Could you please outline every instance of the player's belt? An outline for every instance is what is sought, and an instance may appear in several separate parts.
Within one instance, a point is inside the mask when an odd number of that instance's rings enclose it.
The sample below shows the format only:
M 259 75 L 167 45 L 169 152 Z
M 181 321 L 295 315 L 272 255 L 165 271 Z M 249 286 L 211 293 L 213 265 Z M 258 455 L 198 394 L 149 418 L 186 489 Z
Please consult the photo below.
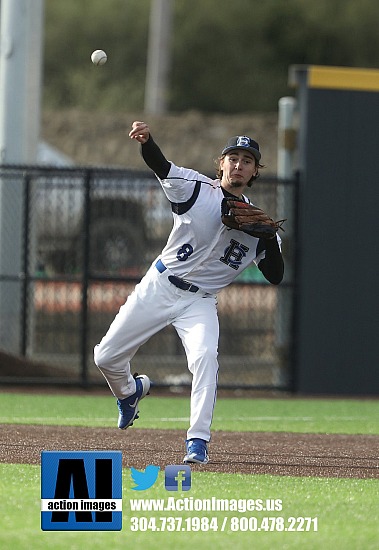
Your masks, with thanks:
M 188 291 L 194 293 L 195 293 L 200 289 L 197 286 L 176 276 L 172 275 L 168 275 L 168 279 L 173 285 L 182 290 Z M 161 273 L 163 273 L 167 268 L 160 259 L 156 262 L 155 266 L 157 270 Z

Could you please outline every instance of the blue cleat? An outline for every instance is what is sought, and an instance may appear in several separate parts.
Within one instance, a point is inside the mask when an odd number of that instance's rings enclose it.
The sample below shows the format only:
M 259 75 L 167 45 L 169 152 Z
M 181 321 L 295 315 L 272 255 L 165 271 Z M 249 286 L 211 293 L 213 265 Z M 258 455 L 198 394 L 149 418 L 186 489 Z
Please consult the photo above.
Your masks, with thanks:
M 138 418 L 138 411 L 139 413 L 138 405 L 139 401 L 145 397 L 149 393 L 150 385 L 150 379 L 145 375 L 135 375 L 136 387 L 135 393 L 124 399 L 118 399 L 117 403 L 119 411 L 118 424 L 118 429 L 126 429 L 132 425 L 134 420 Z
M 192 463 L 207 464 L 209 460 L 207 449 L 207 442 L 201 439 L 194 438 L 186 441 L 186 447 L 187 453 L 182 461 L 185 463 Z

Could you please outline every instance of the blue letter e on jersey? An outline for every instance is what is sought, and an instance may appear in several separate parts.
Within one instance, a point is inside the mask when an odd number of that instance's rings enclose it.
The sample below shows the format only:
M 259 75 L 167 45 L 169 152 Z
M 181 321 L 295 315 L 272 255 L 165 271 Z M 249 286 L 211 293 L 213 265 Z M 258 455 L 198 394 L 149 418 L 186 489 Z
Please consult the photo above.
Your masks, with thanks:
M 122 530 L 122 451 L 42 451 L 41 456 L 41 530 L 68 531 L 91 531 Z

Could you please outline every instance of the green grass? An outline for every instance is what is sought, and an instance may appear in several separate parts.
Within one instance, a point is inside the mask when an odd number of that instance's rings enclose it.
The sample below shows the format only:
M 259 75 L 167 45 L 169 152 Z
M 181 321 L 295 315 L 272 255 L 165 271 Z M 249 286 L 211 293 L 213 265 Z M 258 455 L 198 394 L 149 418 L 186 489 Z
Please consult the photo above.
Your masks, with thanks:
M 198 545 L 203 548 L 209 545 L 218 550 L 233 547 L 237 550 L 256 548 L 263 550 L 281 549 L 334 550 L 373 550 L 378 548 L 377 510 L 379 486 L 379 480 L 296 478 L 234 474 L 223 474 L 192 472 L 192 489 L 185 493 L 174 493 L 176 498 L 208 499 L 212 496 L 224 499 L 281 499 L 283 510 L 274 512 L 157 512 L 133 513 L 133 516 L 162 517 L 172 516 L 191 517 L 198 516 L 217 517 L 219 527 L 224 517 L 228 517 L 229 524 L 232 517 L 255 516 L 260 521 L 264 515 L 290 517 L 318 517 L 318 532 L 312 532 L 232 531 L 229 527 L 223 532 L 131 532 L 130 498 L 168 498 L 169 493 L 163 489 L 163 473 L 151 489 L 137 494 L 132 491 L 129 470 L 123 470 L 123 530 L 118 532 L 43 532 L 40 528 L 40 467 L 34 466 L 1 464 L 0 469 L 0 547 L 6 549 L 27 550 L 77 550 L 87 547 L 94 550 L 108 548 L 114 550 L 140 546 L 148 550 L 161 547 L 170 550 L 192 549 Z
M 263 431 L 278 432 L 317 433 L 379 434 L 379 400 L 332 399 L 219 399 L 216 404 L 213 425 L 213 430 Z M 0 393 L 0 423 L 42 424 L 105 427 L 115 427 L 117 411 L 113 397 L 87 396 L 66 396 L 6 393 Z M 189 398 L 178 397 L 168 398 L 155 398 L 151 396 L 140 403 L 141 413 L 137 428 L 187 429 L 189 418 Z
M 94 550 L 108 548 L 115 550 L 129 548 L 183 550 L 211 546 L 215 549 L 242 550 L 256 548 L 260 550 L 304 549 L 311 550 L 376 550 L 379 546 L 377 519 L 379 479 L 297 478 L 263 475 L 221 474 L 192 470 L 192 489 L 185 493 L 173 493 L 174 498 L 208 499 L 213 496 L 220 499 L 281 499 L 284 509 L 266 514 L 262 512 L 157 512 L 133 513 L 135 517 L 144 516 L 148 517 L 179 516 L 183 519 L 197 516 L 216 517 L 220 526 L 224 517 L 257 517 L 258 521 L 265 515 L 289 517 L 293 516 L 318 517 L 318 532 L 232 531 L 229 526 L 224 532 L 131 532 L 130 498 L 166 498 L 173 495 L 164 489 L 162 471 L 157 482 L 149 491 L 133 492 L 129 469 L 123 470 L 123 529 L 119 532 L 43 532 L 40 528 L 40 466 L 0 464 L 0 548 L 19 550 L 79 550 L 86 546 Z M 374 400 L 342 399 L 219 399 L 216 407 L 213 426 L 214 430 L 267 431 L 290 431 L 294 432 L 379 434 L 379 402 Z M 0 392 L 0 423 L 18 423 L 115 427 L 116 409 L 113 397 L 21 394 Z M 138 428 L 172 428 L 185 430 L 188 426 L 189 398 L 156 398 L 152 396 L 142 402 Z

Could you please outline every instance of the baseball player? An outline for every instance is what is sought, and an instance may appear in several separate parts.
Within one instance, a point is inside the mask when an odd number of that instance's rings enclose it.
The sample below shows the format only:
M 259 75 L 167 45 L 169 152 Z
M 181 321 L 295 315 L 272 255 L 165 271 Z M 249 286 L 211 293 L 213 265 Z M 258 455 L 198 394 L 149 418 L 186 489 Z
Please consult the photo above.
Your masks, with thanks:
M 279 225 L 261 210 L 253 205 L 243 193 L 259 175 L 261 154 L 257 142 L 246 136 L 235 136 L 229 140 L 220 157 L 217 179 L 211 179 L 191 169 L 180 167 L 167 160 L 154 140 L 146 123 L 135 121 L 128 136 L 141 144 L 141 153 L 147 165 L 156 175 L 171 206 L 173 218 L 173 226 L 166 245 L 119 311 L 106 334 L 94 350 L 94 359 L 117 400 L 119 412 L 118 427 L 125 430 L 138 418 L 139 402 L 149 393 L 150 381 L 147 375 L 131 375 L 130 362 L 140 346 L 169 323 L 175 327 L 184 348 L 192 378 L 190 405 L 190 424 L 187 433 L 184 463 L 207 463 L 212 419 L 217 390 L 219 325 L 217 311 L 217 293 L 232 282 L 250 263 L 255 263 L 269 282 L 279 284 L 283 278 L 284 268 L 280 245 L 281 241 L 277 231 Z

